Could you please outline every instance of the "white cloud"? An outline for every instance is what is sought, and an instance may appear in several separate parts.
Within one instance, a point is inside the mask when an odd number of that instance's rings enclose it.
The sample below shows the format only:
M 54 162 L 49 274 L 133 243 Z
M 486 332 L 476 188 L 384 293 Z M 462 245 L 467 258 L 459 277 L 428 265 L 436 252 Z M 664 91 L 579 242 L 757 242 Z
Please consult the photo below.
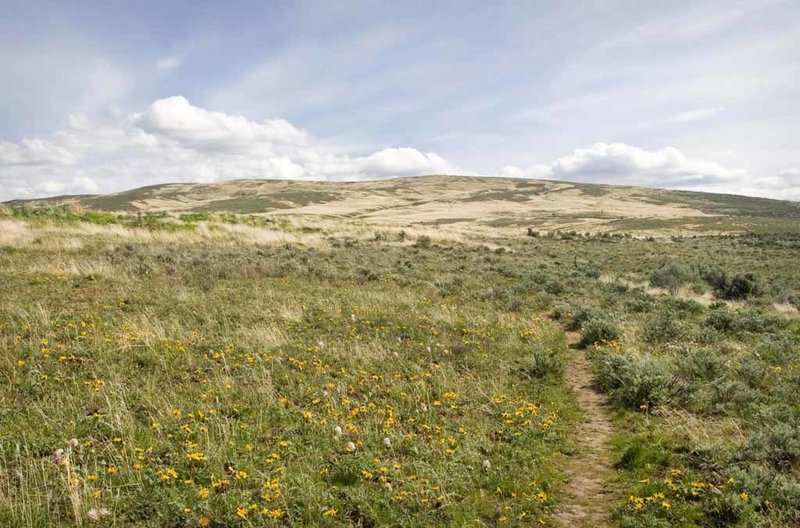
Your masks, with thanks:
M 664 122 L 671 123 L 684 123 L 702 120 L 717 114 L 723 110 L 718 107 L 710 107 L 706 108 L 697 109 L 681 113 L 668 117 Z
M 367 155 L 354 155 L 315 139 L 307 132 L 282 119 L 273 119 L 259 122 L 194 106 L 182 96 L 156 100 L 142 113 L 96 118 L 81 114 L 70 115 L 67 125 L 47 138 L 27 139 L 16 143 L 0 142 L 0 199 L 27 198 L 56 194 L 109 192 L 149 184 L 180 181 L 209 182 L 240 178 L 356 180 L 420 174 L 457 172 L 453 165 L 434 153 L 424 153 L 412 148 L 386 148 Z
M 744 171 L 727 169 L 715 163 L 689 158 L 676 148 L 668 147 L 658 150 L 650 151 L 623 143 L 610 143 L 598 142 L 587 148 L 580 148 L 548 165 L 536 164 L 523 170 L 510 167 L 503 169 L 509 174 L 515 171 L 522 176 L 596 182 L 609 182 L 636 185 L 667 187 L 707 184 L 729 183 L 746 176 Z
M 271 119 L 260 122 L 192 105 L 187 99 L 177 96 L 157 100 L 141 113 L 126 114 L 119 112 L 103 117 L 94 117 L 81 113 L 70 115 L 66 125 L 46 138 L 25 139 L 18 142 L 0 142 L 0 200 L 37 197 L 57 194 L 110 192 L 151 184 L 169 182 L 210 182 L 242 178 L 261 178 L 347 181 L 427 174 L 468 174 L 437 154 L 406 147 L 387 147 L 368 154 L 354 153 L 319 139 L 283 119 Z M 524 168 L 506 166 L 498 174 L 502 176 L 536 178 L 737 193 L 792 199 L 800 199 L 800 168 L 787 168 L 767 177 L 754 178 L 745 171 L 688 156 L 675 147 L 647 150 L 627 144 L 599 142 L 576 150 L 549 163 L 537 163 Z
M 167 71 L 172 70 L 180 66 L 181 62 L 179 58 L 172 56 L 160 58 L 156 63 L 156 69 Z
M 669 188 L 767 197 L 788 200 L 800 200 L 800 168 L 787 168 L 771 176 L 756 177 L 741 169 L 730 169 L 713 162 L 696 159 L 686 155 L 677 148 L 667 147 L 657 150 L 647 150 L 622 143 L 606 143 L 598 142 L 587 148 L 577 149 L 549 164 L 534 164 L 524 168 L 505 166 L 498 172 L 498 176 L 546 179 L 581 182 L 628 185 L 661 188 Z

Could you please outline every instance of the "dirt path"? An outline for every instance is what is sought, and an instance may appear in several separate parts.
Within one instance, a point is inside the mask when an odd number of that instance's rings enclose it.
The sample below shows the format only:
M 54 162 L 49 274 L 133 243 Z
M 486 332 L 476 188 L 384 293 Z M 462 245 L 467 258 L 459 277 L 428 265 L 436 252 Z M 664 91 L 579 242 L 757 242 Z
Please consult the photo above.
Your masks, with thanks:
M 570 347 L 570 355 L 564 380 L 573 388 L 585 419 L 578 424 L 574 433 L 576 453 L 568 459 L 565 470 L 569 478 L 560 508 L 552 517 L 552 524 L 559 527 L 581 528 L 579 527 L 602 528 L 610 526 L 610 518 L 613 505 L 613 492 L 608 482 L 613 473 L 610 450 L 608 443 L 612 433 L 612 429 L 605 406 L 605 396 L 592 389 L 593 377 L 588 360 L 584 352 L 576 347 L 579 337 L 577 333 L 567 332 L 567 340 Z

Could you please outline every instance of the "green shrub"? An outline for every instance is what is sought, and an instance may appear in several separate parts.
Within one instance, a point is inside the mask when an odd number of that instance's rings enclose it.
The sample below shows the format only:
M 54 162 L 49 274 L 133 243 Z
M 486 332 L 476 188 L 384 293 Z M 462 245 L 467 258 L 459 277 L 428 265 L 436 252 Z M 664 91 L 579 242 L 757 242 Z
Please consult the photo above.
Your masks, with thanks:
M 692 299 L 688 299 L 680 297 L 667 297 L 661 302 L 664 308 L 670 311 L 684 313 L 694 315 L 701 314 L 705 309 L 703 305 Z
M 649 281 L 651 286 L 655 287 L 664 288 L 674 293 L 683 286 L 692 282 L 698 278 L 697 272 L 691 268 L 682 264 L 672 263 L 668 263 L 652 274 Z
M 563 375 L 566 364 L 566 360 L 562 351 L 556 349 L 545 347 L 536 347 L 533 352 L 532 364 L 529 370 L 531 376 L 542 379 L 545 378 L 559 378 Z
M 716 295 L 724 299 L 745 299 L 758 293 L 760 289 L 758 280 L 755 274 L 751 273 L 737 274 L 732 275 L 722 269 L 714 268 L 703 273 L 703 280 L 709 284 L 714 290 Z
M 733 311 L 727 308 L 718 308 L 711 311 L 711 312 L 706 320 L 706 324 L 718 331 L 727 334 L 739 334 L 744 332 L 757 333 L 764 333 L 786 324 L 777 318 L 768 316 L 752 310 Z
M 667 400 L 669 393 L 670 373 L 664 364 L 654 358 L 625 353 L 611 353 L 600 358 L 597 367 L 597 376 L 599 388 L 608 394 L 615 403 L 631 409 L 639 409 L 641 405 L 650 403 L 657 404 Z
M 579 307 L 574 311 L 573 318 L 569 326 L 569 330 L 580 330 L 584 324 L 591 319 L 601 319 L 607 317 L 606 311 L 594 306 L 583 305 Z
M 583 346 L 590 346 L 598 343 L 607 342 L 620 339 L 621 335 L 621 331 L 615 324 L 608 320 L 603 318 L 591 318 L 582 325 L 581 332 L 581 339 L 580 344 Z
M 669 314 L 658 314 L 650 319 L 644 324 L 643 331 L 644 340 L 649 343 L 665 343 L 676 340 L 685 334 L 687 330 L 687 326 Z
M 415 247 L 424 248 L 428 248 L 431 246 L 432 242 L 431 238 L 429 236 L 425 235 L 420 235 L 416 240 L 414 244 Z

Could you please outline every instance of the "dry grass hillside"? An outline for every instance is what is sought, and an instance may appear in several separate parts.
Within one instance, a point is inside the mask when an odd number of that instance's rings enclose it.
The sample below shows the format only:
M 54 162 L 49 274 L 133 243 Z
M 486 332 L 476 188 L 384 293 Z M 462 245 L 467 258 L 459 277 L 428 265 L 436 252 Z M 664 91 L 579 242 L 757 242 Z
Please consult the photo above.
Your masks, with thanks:
M 433 227 L 441 232 L 487 236 L 503 236 L 524 232 L 529 227 L 546 231 L 631 232 L 641 234 L 727 233 L 796 230 L 800 224 L 800 203 L 748 197 L 630 187 L 502 178 L 445 176 L 422 176 L 376 181 L 343 183 L 265 180 L 241 180 L 212 184 L 164 184 L 105 195 L 59 197 L 28 202 L 11 202 L 10 205 L 77 205 L 90 210 L 156 213 L 225 213 L 312 217 L 316 223 L 322 218 L 364 221 L 371 225 L 391 227 Z

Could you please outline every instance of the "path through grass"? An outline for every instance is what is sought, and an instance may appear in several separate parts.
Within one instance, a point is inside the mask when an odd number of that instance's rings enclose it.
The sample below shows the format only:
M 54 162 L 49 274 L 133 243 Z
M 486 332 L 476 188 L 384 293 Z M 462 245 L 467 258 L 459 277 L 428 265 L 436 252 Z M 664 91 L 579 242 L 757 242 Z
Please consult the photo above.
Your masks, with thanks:
M 566 472 L 570 480 L 566 488 L 562 504 L 553 517 L 554 524 L 561 527 L 590 526 L 597 528 L 609 526 L 614 492 L 609 486 L 609 479 L 612 474 L 611 459 L 609 444 L 612 428 L 607 415 L 605 396 L 593 390 L 593 377 L 589 363 L 583 351 L 576 348 L 581 336 L 573 332 L 567 332 L 567 341 L 571 349 L 564 380 L 573 389 L 577 401 L 584 415 L 584 420 L 577 425 L 574 434 L 574 443 L 577 453 L 567 461 Z

